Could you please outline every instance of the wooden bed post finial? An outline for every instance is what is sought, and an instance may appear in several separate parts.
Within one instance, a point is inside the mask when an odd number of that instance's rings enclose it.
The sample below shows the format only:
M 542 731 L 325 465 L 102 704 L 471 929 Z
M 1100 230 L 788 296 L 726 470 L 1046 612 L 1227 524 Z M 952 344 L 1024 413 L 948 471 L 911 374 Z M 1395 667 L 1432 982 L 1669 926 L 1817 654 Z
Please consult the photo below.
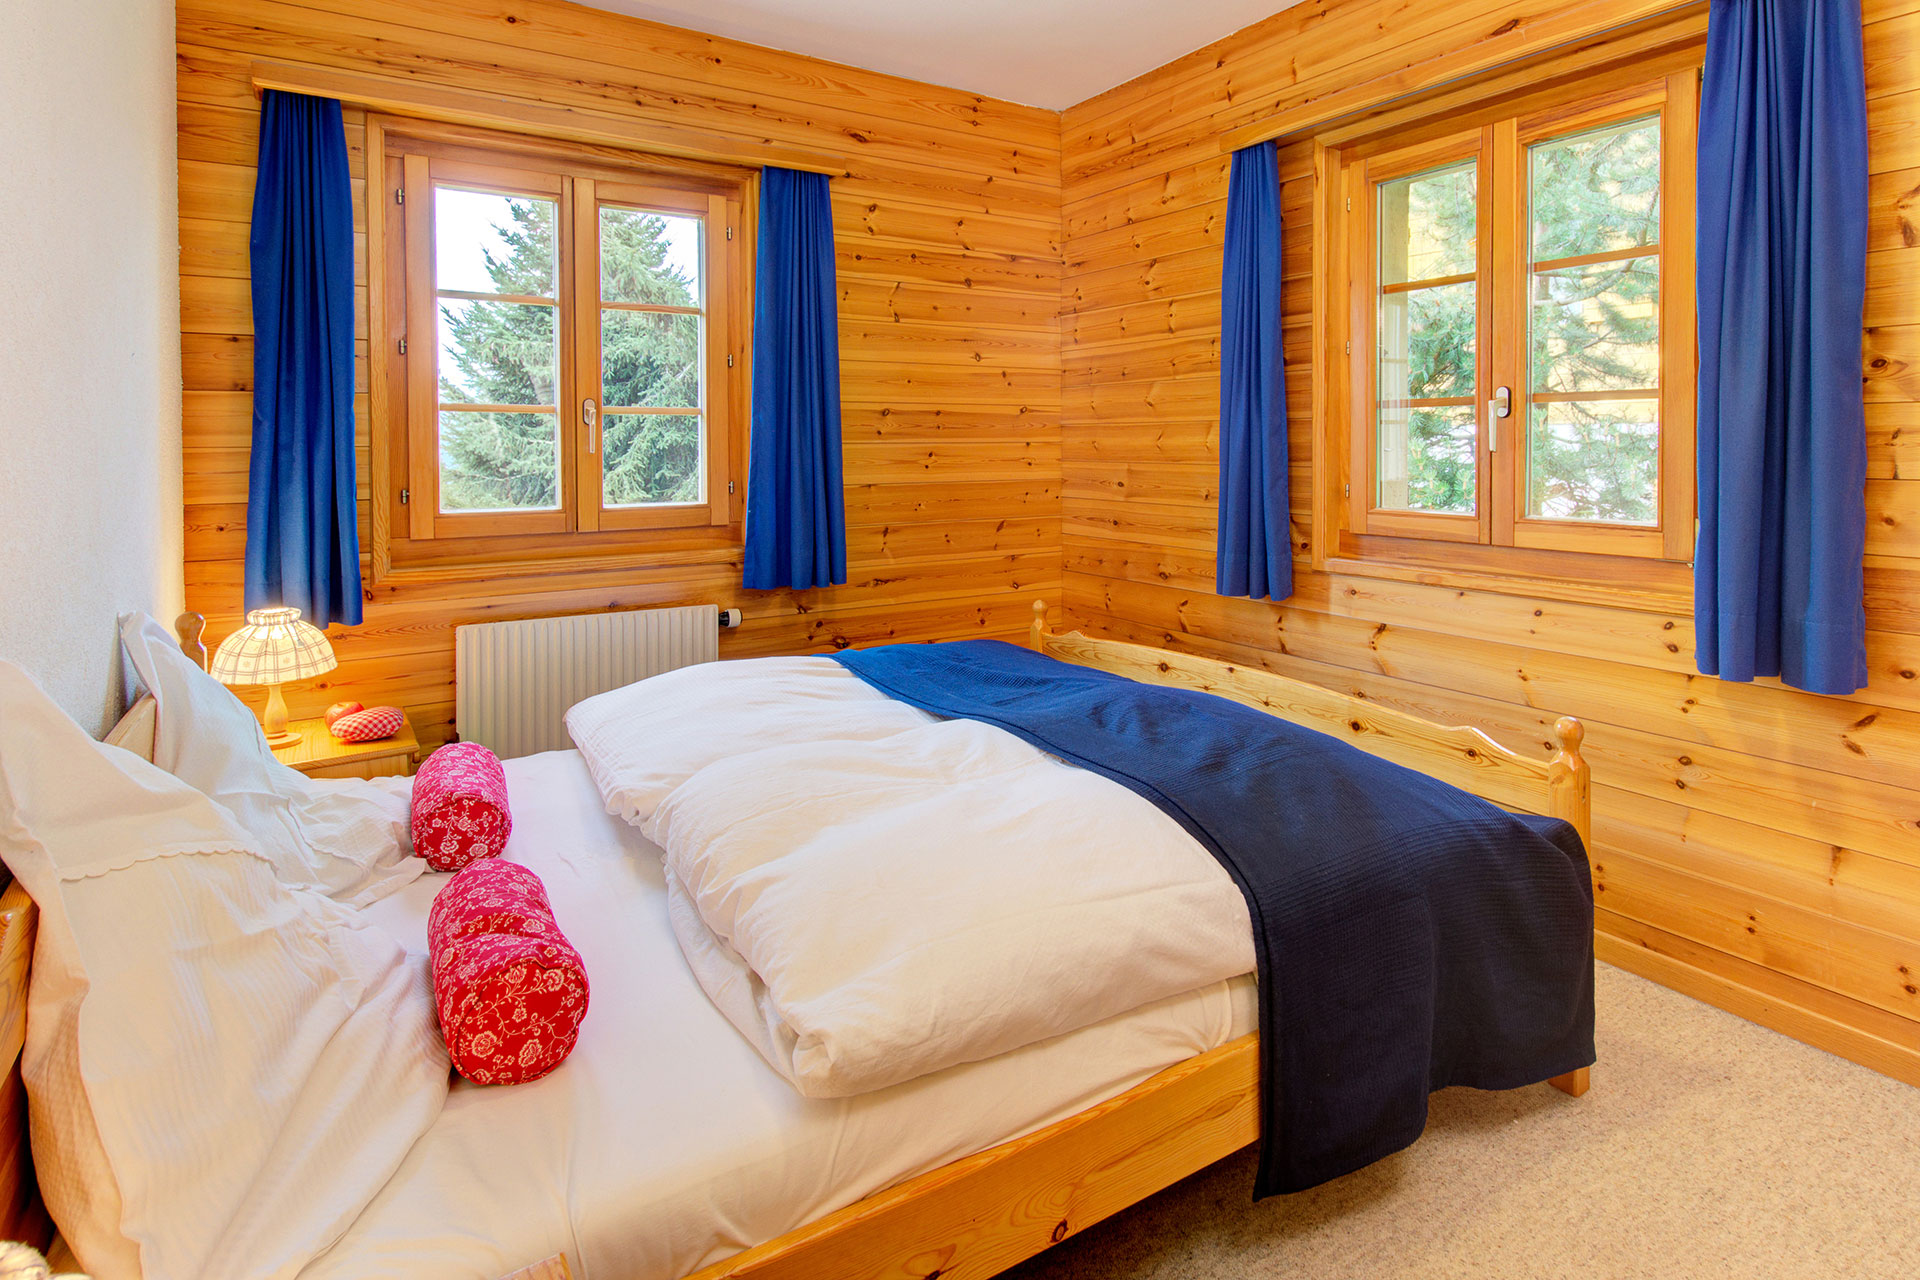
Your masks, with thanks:
M 1552 816 L 1568 821 L 1576 828 L 1584 845 L 1591 851 L 1591 826 L 1590 769 L 1580 752 L 1584 736 L 1584 726 L 1576 717 L 1564 716 L 1556 722 L 1553 732 L 1560 748 L 1549 763 L 1549 787 Z
M 1554 732 L 1563 752 L 1577 761 L 1580 757 L 1580 749 L 1584 739 L 1584 726 L 1580 720 L 1571 716 L 1562 716 L 1556 722 Z
M 175 625 L 180 644 L 184 652 L 204 670 L 208 667 L 208 654 L 203 639 L 206 623 L 205 615 L 195 612 L 184 612 L 177 617 Z
M 1042 638 L 1048 633 L 1047 626 L 1048 605 L 1044 598 L 1034 600 L 1033 607 L 1034 616 L 1030 631 L 1031 647 L 1037 652 L 1042 650 Z

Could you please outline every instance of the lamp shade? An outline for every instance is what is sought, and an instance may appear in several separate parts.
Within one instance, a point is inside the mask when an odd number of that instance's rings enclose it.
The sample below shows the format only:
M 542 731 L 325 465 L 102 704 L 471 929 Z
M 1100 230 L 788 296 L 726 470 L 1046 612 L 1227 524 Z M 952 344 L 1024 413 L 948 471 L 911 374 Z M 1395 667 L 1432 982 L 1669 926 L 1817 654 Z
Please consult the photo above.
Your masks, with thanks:
M 336 668 L 338 663 L 329 641 L 321 631 L 302 620 L 300 610 L 288 606 L 248 611 L 246 625 L 223 639 L 209 666 L 211 675 L 228 685 L 273 685 L 316 677 Z

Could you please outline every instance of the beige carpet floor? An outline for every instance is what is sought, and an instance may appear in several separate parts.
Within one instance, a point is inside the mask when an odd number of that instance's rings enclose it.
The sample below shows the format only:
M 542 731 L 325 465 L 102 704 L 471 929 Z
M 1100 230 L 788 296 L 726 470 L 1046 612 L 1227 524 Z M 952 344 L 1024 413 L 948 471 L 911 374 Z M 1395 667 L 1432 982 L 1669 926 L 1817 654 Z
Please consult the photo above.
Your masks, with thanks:
M 1251 1204 L 1252 1159 L 1243 1152 L 1074 1237 L 1008 1274 L 1023 1280 L 1240 1280 L 1250 1276 L 1332 1280 L 1702 1277 L 1764 1280 L 1827 1277 L 1920 1278 L 1920 1091 L 1603 964 L 1598 977 L 1598 1062 L 1591 1093 L 1575 1101 L 1543 1085 L 1498 1094 L 1456 1089 L 1434 1095 L 1427 1134 L 1412 1149 L 1310 1192 Z

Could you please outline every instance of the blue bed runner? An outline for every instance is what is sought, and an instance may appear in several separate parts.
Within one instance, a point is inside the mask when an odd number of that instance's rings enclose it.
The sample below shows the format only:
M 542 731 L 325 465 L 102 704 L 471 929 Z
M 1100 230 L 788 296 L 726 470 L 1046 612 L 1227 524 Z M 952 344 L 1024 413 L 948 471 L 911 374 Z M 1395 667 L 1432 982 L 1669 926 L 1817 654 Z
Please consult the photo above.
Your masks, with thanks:
M 994 724 L 1047 751 L 1118 782 L 1156 804 L 1219 859 L 1247 898 L 1258 963 L 1263 1134 L 1255 1196 L 1304 1190 L 1409 1146 L 1425 1128 L 1428 1092 L 1455 1084 L 1498 1090 L 1535 1083 L 1593 1063 L 1593 906 L 1587 857 L 1572 826 L 1558 820 L 1521 816 L 1336 739 L 1213 695 L 1140 683 L 993 640 L 844 651 L 835 658 L 870 685 L 926 712 Z

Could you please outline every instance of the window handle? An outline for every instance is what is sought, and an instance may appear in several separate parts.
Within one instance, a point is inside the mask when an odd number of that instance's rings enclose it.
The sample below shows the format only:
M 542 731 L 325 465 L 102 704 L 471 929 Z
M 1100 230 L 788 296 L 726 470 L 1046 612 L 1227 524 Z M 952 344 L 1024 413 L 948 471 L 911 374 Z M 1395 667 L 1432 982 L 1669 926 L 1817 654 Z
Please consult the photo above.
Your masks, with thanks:
M 1510 416 L 1512 409 L 1510 388 L 1502 385 L 1487 403 L 1488 417 L 1488 447 L 1490 453 L 1498 451 L 1499 431 L 1499 420 Z
M 599 452 L 598 407 L 594 399 L 588 398 L 582 400 L 581 409 L 582 422 L 589 429 L 588 448 L 591 455 Z

